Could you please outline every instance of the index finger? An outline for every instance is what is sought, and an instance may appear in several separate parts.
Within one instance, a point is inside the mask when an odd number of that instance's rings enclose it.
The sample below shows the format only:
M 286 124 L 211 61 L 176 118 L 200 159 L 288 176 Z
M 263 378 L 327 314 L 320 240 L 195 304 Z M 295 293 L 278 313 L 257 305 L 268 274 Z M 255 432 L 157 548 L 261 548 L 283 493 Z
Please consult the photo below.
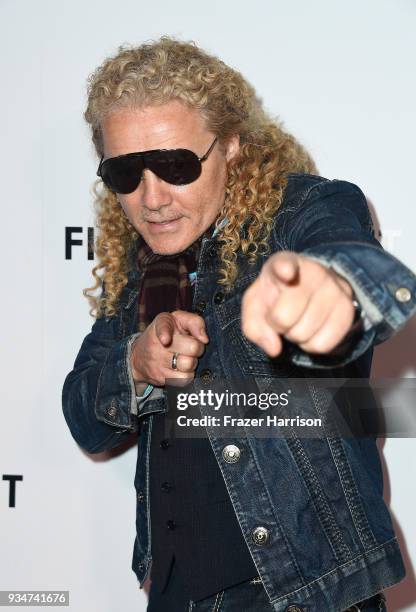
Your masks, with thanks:
M 209 340 L 206 332 L 204 319 L 201 316 L 191 312 L 178 310 L 171 313 L 175 320 L 181 333 L 187 333 L 206 344 Z
M 241 314 L 242 332 L 247 338 L 262 348 L 271 356 L 276 356 L 279 354 L 282 344 L 279 336 L 268 323 L 266 318 L 267 312 L 267 306 L 263 296 L 259 290 L 259 284 L 256 280 L 244 293 L 241 306 Z
M 299 273 L 299 258 L 297 253 L 289 251 L 282 251 L 273 255 L 269 259 L 269 265 L 268 269 L 272 276 L 284 283 L 292 283 L 296 281 Z

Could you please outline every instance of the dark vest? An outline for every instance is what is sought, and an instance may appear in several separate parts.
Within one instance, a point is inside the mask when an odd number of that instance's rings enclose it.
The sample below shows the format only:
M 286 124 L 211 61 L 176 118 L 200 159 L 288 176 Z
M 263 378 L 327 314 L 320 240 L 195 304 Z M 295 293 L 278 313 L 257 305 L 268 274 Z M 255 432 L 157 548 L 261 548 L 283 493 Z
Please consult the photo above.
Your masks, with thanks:
M 159 592 L 166 586 L 173 556 L 183 582 L 188 587 L 190 599 L 198 600 L 257 575 L 257 571 L 241 531 L 222 476 L 208 438 L 196 438 L 166 437 L 164 413 L 154 414 L 150 455 L 150 506 L 152 541 L 152 584 Z

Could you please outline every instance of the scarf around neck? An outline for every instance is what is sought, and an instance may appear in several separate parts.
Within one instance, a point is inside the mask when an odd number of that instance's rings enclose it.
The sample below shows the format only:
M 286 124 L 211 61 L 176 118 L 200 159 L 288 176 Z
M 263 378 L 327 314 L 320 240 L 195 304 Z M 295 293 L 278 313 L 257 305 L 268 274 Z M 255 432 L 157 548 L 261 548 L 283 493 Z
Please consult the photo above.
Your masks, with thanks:
M 162 255 L 154 253 L 141 236 L 139 238 L 137 261 L 137 268 L 143 272 L 141 279 L 138 297 L 138 331 L 143 332 L 146 328 L 160 312 L 171 312 L 175 310 L 190 310 L 192 306 L 192 287 L 189 278 L 189 273 L 196 271 L 203 237 L 211 236 L 214 227 L 212 224 L 195 242 L 182 252 L 172 255 Z

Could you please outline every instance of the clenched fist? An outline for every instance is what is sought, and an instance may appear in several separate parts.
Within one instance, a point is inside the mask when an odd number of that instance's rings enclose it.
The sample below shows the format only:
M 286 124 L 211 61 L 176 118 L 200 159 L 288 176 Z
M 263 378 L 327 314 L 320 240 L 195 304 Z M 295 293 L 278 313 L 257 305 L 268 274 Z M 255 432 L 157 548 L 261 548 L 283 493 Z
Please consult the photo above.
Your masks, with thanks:
M 149 384 L 157 386 L 164 386 L 167 379 L 192 379 L 198 362 L 197 358 L 201 356 L 208 341 L 208 337 L 206 333 L 204 320 L 198 315 L 185 311 L 178 310 L 171 313 L 159 313 L 141 335 L 136 338 L 132 345 L 131 366 L 133 377 L 140 390 L 140 383 L 143 383 L 142 390 Z M 172 357 L 177 352 L 176 369 L 172 369 Z
M 339 344 L 351 328 L 354 319 L 355 309 L 352 301 L 353 291 L 348 281 L 330 269 L 313 260 L 290 251 L 281 251 L 271 256 L 264 264 L 258 277 L 245 291 L 242 302 L 242 330 L 247 338 L 258 345 L 270 356 L 275 357 L 282 351 L 282 336 L 298 345 L 302 350 L 313 353 L 328 353 Z

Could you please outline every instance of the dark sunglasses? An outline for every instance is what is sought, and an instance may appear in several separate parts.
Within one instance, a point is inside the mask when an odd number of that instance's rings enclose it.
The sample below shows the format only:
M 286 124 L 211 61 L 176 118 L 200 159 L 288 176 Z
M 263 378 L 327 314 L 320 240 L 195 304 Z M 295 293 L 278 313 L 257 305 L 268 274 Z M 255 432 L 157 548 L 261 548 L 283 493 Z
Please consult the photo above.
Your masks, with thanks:
M 200 176 L 202 169 L 202 162 L 207 159 L 217 141 L 217 136 L 203 157 L 198 157 L 195 153 L 187 149 L 163 149 L 129 153 L 104 160 L 104 156 L 101 158 L 97 173 L 109 189 L 117 193 L 127 194 L 136 190 L 142 178 L 143 171 L 146 167 L 163 180 L 173 185 L 183 185 L 191 183 Z

